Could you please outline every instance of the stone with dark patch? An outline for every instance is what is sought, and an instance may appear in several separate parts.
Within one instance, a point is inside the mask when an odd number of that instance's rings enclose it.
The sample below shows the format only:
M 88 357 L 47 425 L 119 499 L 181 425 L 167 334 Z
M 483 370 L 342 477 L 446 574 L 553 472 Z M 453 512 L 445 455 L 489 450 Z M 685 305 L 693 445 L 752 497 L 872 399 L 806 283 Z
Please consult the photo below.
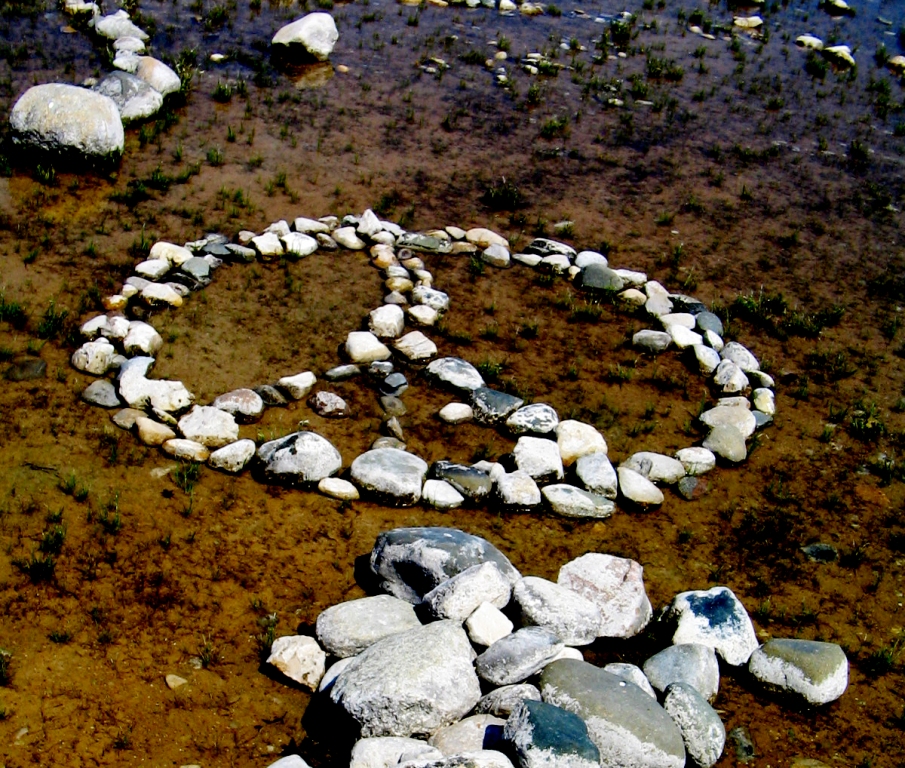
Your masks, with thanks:
M 430 476 L 435 479 L 444 480 L 469 499 L 477 500 L 487 497 L 493 488 L 493 482 L 488 474 L 472 467 L 445 461 L 438 461 L 433 464 L 430 471 Z
M 543 766 L 550 768 L 592 768 L 599 765 L 600 753 L 588 734 L 587 725 L 581 717 L 557 706 L 543 702 L 528 699 L 519 702 L 509 717 L 503 730 L 503 738 L 518 756 L 519 765 L 525 768 L 539 768 Z
M 517 397 L 486 387 L 479 387 L 472 392 L 472 405 L 477 421 L 486 424 L 497 424 L 504 421 L 519 408 L 523 405 L 524 401 Z

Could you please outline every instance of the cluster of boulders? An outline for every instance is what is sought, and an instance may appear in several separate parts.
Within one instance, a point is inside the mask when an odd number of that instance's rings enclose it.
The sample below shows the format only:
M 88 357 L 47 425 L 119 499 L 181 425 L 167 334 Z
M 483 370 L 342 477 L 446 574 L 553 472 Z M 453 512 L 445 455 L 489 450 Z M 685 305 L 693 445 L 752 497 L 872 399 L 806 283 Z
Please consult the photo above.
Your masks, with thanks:
M 367 210 L 362 215 L 274 222 L 261 233 L 241 230 L 235 243 L 218 234 L 181 245 L 158 241 L 117 293 L 103 299 L 107 313 L 87 320 L 80 329 L 87 341 L 71 355 L 74 368 L 98 376 L 115 373 L 115 379 L 101 378 L 84 390 L 84 400 L 108 408 L 127 406 L 113 417 L 115 422 L 178 459 L 205 462 L 222 471 L 241 472 L 253 459 L 265 481 L 318 488 L 322 493 L 343 500 L 357 499 L 360 493 L 397 507 L 422 502 L 442 510 L 490 501 L 513 511 L 545 507 L 564 516 L 605 518 L 614 512 L 616 498 L 644 509 L 664 502 L 661 486 L 675 485 L 682 496 L 693 499 L 704 490 L 697 478 L 715 468 L 718 458 L 731 464 L 746 458 L 746 439 L 773 419 L 772 381 L 749 350 L 737 342 L 723 343 L 721 320 L 692 297 L 671 293 L 639 271 L 610 268 L 604 255 L 540 237 L 515 254 L 506 239 L 489 229 L 452 227 L 413 234 Z M 531 403 L 487 386 L 480 372 L 464 359 L 440 356 L 437 346 L 425 333 L 450 307 L 449 295 L 437 289 L 424 261 L 432 254 L 460 254 L 500 268 L 519 263 L 568 276 L 585 291 L 614 293 L 620 305 L 658 321 L 664 330 L 642 330 L 633 335 L 635 347 L 656 355 L 671 347 L 684 351 L 722 397 L 700 419 L 710 431 L 702 445 L 685 447 L 671 456 L 647 451 L 635 452 L 614 468 L 603 436 L 592 424 L 563 419 L 546 403 Z M 369 252 L 372 265 L 385 273 L 385 302 L 367 315 L 367 330 L 349 332 L 344 348 L 348 360 L 322 374 L 327 384 L 363 375 L 378 390 L 385 434 L 346 466 L 339 450 L 320 434 L 304 430 L 259 445 L 239 437 L 239 424 L 260 420 L 266 408 L 304 399 L 317 414 L 330 418 L 348 418 L 352 411 L 339 395 L 319 387 L 315 372 L 296 372 L 269 383 L 222 394 L 208 405 L 194 405 L 194 396 L 181 382 L 153 379 L 148 375 L 164 340 L 146 320 L 127 318 L 160 306 L 179 307 L 190 292 L 204 288 L 222 264 L 292 258 L 341 249 Z M 436 415 L 449 425 L 472 421 L 507 430 L 516 440 L 512 453 L 499 463 L 482 461 L 470 466 L 446 460 L 429 464 L 407 450 L 402 420 L 409 380 L 400 367 L 459 395 Z M 754 383 L 753 404 L 745 395 Z
M 556 581 L 520 574 L 501 551 L 482 538 L 451 528 L 402 528 L 379 535 L 369 560 L 385 594 L 347 601 L 324 610 L 317 619 L 315 637 L 297 635 L 277 638 L 267 661 L 296 682 L 318 693 L 310 707 L 336 707 L 354 722 L 358 738 L 351 752 L 350 768 L 451 768 L 455 766 L 482 768 L 588 768 L 593 767 L 680 768 L 687 763 L 708 768 L 716 763 L 723 751 L 727 732 L 712 704 L 719 691 L 720 664 L 746 669 L 764 687 L 817 707 L 839 698 L 847 687 L 848 661 L 838 644 L 774 638 L 761 645 L 745 607 L 727 586 L 680 593 L 660 613 L 652 630 L 666 646 L 639 665 L 617 662 L 598 667 L 584 661 L 581 649 L 601 638 L 632 638 L 647 627 L 653 615 L 638 562 L 593 552 L 562 565 Z M 304 767 L 306 763 L 295 754 L 273 764 L 281 768 Z
M 97 3 L 80 0 L 65 0 L 63 10 L 76 18 L 88 18 L 87 25 L 104 45 L 112 45 L 114 70 L 101 78 L 90 78 L 81 85 L 54 83 L 33 86 L 18 99 L 10 114 L 10 125 L 14 142 L 55 154 L 73 154 L 92 161 L 108 162 L 118 160 L 124 149 L 124 124 L 150 118 L 162 108 L 166 96 L 180 91 L 182 83 L 176 72 L 163 62 L 145 53 L 149 35 L 131 20 L 127 11 L 121 9 L 112 14 L 102 16 Z M 294 57 L 301 50 L 308 58 L 325 61 L 339 37 L 333 18 L 329 14 L 319 12 L 307 15 L 280 29 L 273 38 L 274 51 L 285 51 Z

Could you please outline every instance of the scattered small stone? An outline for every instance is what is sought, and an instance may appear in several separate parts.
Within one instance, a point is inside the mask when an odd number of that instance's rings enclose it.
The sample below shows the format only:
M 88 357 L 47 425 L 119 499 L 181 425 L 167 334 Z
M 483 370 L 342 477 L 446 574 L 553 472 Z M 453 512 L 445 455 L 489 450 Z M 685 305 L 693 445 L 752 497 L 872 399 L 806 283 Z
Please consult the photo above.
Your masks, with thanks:
M 474 420 L 474 412 L 471 406 L 463 403 L 449 403 L 440 410 L 438 414 L 440 419 L 450 424 L 459 424 Z
M 310 397 L 307 402 L 308 406 L 316 413 L 325 418 L 346 418 L 352 414 L 346 402 L 338 395 L 332 392 L 320 391 Z
M 824 543 L 814 543 L 801 548 L 807 557 L 812 562 L 824 563 L 833 562 L 838 558 L 838 550 L 832 545 Z

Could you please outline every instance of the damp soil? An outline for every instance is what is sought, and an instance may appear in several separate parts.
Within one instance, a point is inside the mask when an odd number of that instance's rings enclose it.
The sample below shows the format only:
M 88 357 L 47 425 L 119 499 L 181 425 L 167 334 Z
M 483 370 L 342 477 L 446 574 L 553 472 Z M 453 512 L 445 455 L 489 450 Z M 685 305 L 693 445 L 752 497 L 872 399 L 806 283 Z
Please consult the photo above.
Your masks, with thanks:
M 261 665 L 262 638 L 274 613 L 277 635 L 309 631 L 321 610 L 371 589 L 362 561 L 380 532 L 400 525 L 451 525 L 488 538 L 524 573 L 554 578 L 565 561 L 593 550 L 641 561 L 651 601 L 660 608 L 679 591 L 726 584 L 745 602 L 760 636 L 814 638 L 840 643 L 851 661 L 850 687 L 840 701 L 816 710 L 772 697 L 726 668 L 716 704 L 728 729 L 743 725 L 754 739 L 756 766 L 785 766 L 804 756 L 832 765 L 895 766 L 903 763 L 903 627 L 905 380 L 902 127 L 903 86 L 873 57 L 881 44 L 894 56 L 903 15 L 895 2 L 864 3 L 854 17 L 832 18 L 808 1 L 762 7 L 766 35 L 731 34 L 732 10 L 723 4 L 685 5 L 628 2 L 631 22 L 612 24 L 621 7 L 564 2 L 541 18 L 506 17 L 485 9 L 414 7 L 372 1 L 332 7 L 341 34 L 329 66 L 281 70 L 268 57 L 274 29 L 302 12 L 297 5 L 247 6 L 145 2 L 131 6 L 152 34 L 151 51 L 192 74 L 191 88 L 157 120 L 129 128 L 122 164 L 107 174 L 36 166 L 8 143 L 0 189 L 0 353 L 5 363 L 41 358 L 46 377 L 0 385 L 0 647 L 11 653 L 0 684 L 0 761 L 5 765 L 267 765 L 281 754 L 299 752 L 314 766 L 343 764 L 343 748 L 321 702 Z M 158 238 L 182 243 L 212 231 L 260 230 L 275 219 L 362 212 L 368 206 L 410 228 L 489 226 L 520 246 L 570 220 L 556 238 L 607 253 L 613 266 L 635 268 L 724 312 L 728 336 L 748 345 L 777 380 L 777 420 L 755 438 L 747 463 L 706 475 L 707 493 L 692 503 L 667 490 L 664 506 L 647 514 L 621 508 L 606 521 L 580 521 L 476 507 L 447 512 L 336 502 L 308 492 L 176 465 L 79 400 L 90 378 L 69 367 L 78 324 L 92 316 Z M 669 452 L 699 440 L 695 417 L 713 396 L 681 357 L 640 355 L 626 340 L 647 323 L 522 266 L 476 269 L 467 257 L 426 257 L 437 287 L 449 293 L 453 308 L 430 335 L 442 351 L 482 366 L 496 386 L 600 427 L 616 462 L 641 449 Z M 150 316 L 166 341 L 155 370 L 184 381 L 203 403 L 222 392 L 340 363 L 342 342 L 381 301 L 384 286 L 364 256 L 342 252 L 295 261 L 225 266 L 179 310 Z M 0 9 L 0 101 L 4 115 L 33 82 L 79 82 L 106 70 L 106 50 L 51 5 L 6 2 Z M 452 398 L 411 365 L 403 426 L 410 449 L 429 460 L 503 459 L 514 443 L 506 433 L 474 425 L 444 426 L 434 414 Z M 263 441 L 307 424 L 338 445 L 346 466 L 381 433 L 382 413 L 366 378 L 329 386 L 352 404 L 352 419 L 324 421 L 301 402 L 271 410 L 242 434 Z M 793 39 L 807 32 L 853 47 L 859 67 L 845 72 L 810 64 Z M 643 660 L 662 641 L 652 635 L 583 649 L 594 663 Z M 810 563 L 800 548 L 815 541 L 834 545 L 841 555 L 834 563 Z M 518 64 L 532 50 L 549 55 L 547 75 L 530 76 Z M 690 22 L 712 32 L 713 41 L 686 30 Z M 189 681 L 174 691 L 166 686 L 168 673 Z M 718 765 L 737 764 L 731 744 Z M 502 50 L 508 60 L 481 63 Z

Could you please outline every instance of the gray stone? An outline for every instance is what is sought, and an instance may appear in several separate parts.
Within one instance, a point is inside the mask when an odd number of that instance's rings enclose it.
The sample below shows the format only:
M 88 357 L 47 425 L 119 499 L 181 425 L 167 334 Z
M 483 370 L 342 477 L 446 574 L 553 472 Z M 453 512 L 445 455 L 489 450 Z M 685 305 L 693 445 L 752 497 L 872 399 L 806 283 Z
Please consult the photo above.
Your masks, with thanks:
M 554 632 L 566 645 L 573 646 L 587 645 L 594 641 L 598 635 L 602 616 L 596 605 L 581 595 L 553 582 L 538 577 L 528 576 L 517 583 L 513 590 L 513 599 L 520 609 L 523 624 L 544 627 Z
M 146 417 L 146 413 L 144 411 L 131 408 L 124 408 L 112 416 L 111 419 L 120 429 L 131 430 L 135 424 L 137 418 Z
M 672 338 L 669 333 L 662 331 L 658 331 L 645 329 L 637 332 L 632 336 L 632 345 L 639 348 L 654 353 L 659 353 L 664 351 L 669 347 L 672 342 Z
M 255 249 L 237 244 L 226 244 L 225 247 L 229 254 L 228 260 L 243 263 L 251 263 L 255 261 L 256 257 Z
M 261 397 L 265 405 L 269 407 L 279 407 L 288 405 L 288 401 L 284 395 L 274 386 L 265 384 L 256 387 L 252 390 Z
M 484 386 L 484 381 L 481 375 L 473 365 L 459 358 L 446 357 L 433 360 L 426 368 L 427 373 L 449 387 L 459 390 L 469 392 Z
M 475 712 L 480 714 L 485 713 L 505 718 L 509 716 L 518 703 L 524 700 L 541 701 L 541 694 L 535 685 L 523 683 L 499 687 L 491 691 L 480 699 L 475 708 Z
M 233 415 L 239 423 L 251 423 L 257 421 L 262 416 L 264 409 L 264 402 L 260 395 L 250 389 L 242 388 L 218 396 L 212 403 L 213 407 L 217 408 Z
M 541 492 L 535 480 L 528 474 L 520 470 L 509 473 L 503 473 L 495 479 L 497 496 L 501 504 L 510 511 L 525 511 L 538 506 L 541 502 Z
M 518 469 L 525 472 L 537 482 L 542 483 L 561 480 L 563 476 L 563 465 L 558 444 L 552 440 L 529 436 L 520 436 L 512 452 L 513 458 Z
M 744 372 L 758 371 L 760 367 L 758 360 L 746 347 L 735 341 L 726 343 L 720 354 L 723 359 L 732 361 Z
M 654 483 L 669 485 L 676 483 L 686 474 L 684 465 L 676 459 L 657 453 L 644 451 L 635 453 L 619 466 L 634 470 Z
M 316 12 L 308 14 L 297 20 L 280 28 L 272 39 L 272 45 L 284 47 L 292 51 L 296 48 L 303 50 L 308 56 L 320 61 L 326 61 L 333 49 L 339 36 L 334 20 L 330 14 L 322 12 Z
M 442 753 L 422 740 L 405 737 L 371 737 L 358 740 L 352 750 L 349 768 L 392 768 L 412 760 L 440 758 Z
M 616 499 L 618 491 L 618 481 L 616 472 L 605 452 L 597 452 L 580 457 L 575 464 L 576 474 L 586 489 L 592 493 L 604 496 L 609 499 Z
M 560 706 L 582 717 L 587 724 L 590 737 L 600 751 L 600 765 L 609 768 L 628 766 L 640 768 L 683 768 L 685 761 L 685 752 L 681 734 L 667 713 L 641 689 L 619 677 L 603 671 L 585 662 L 565 659 L 554 662 L 545 668 L 541 677 L 541 691 L 545 702 Z
M 665 500 L 662 492 L 649 480 L 639 473 L 627 467 L 620 467 L 616 470 L 619 481 L 619 489 L 623 497 L 630 502 L 642 508 L 660 505 Z
M 749 386 L 749 380 L 743 371 L 731 360 L 723 359 L 715 370 L 713 376 L 713 381 L 721 390 L 725 394 L 733 394 L 745 391 Z
M 341 672 L 330 691 L 330 698 L 358 722 L 363 736 L 408 736 L 431 733 L 460 719 L 471 710 L 480 698 L 480 686 L 472 664 L 474 653 L 466 635 L 460 625 L 449 621 L 440 621 L 379 640 L 360 654 Z
M 398 597 L 413 603 L 419 603 L 424 595 L 446 580 L 471 567 L 488 561 L 495 563 L 510 583 L 514 584 L 520 577 L 518 572 L 498 549 L 484 539 L 452 528 L 420 527 L 395 529 L 379 535 L 373 549 L 370 561 L 372 571 L 384 580 L 383 588 Z
M 643 584 L 643 567 L 635 561 L 606 554 L 590 552 L 560 567 L 557 583 L 595 603 L 601 614 L 601 622 L 598 635 L 604 637 L 630 637 L 639 633 L 649 622 L 652 616 L 652 607 Z
M 343 602 L 329 607 L 318 616 L 316 623 L 316 633 L 318 641 L 327 652 L 339 658 L 345 658 L 357 655 L 381 639 L 421 626 L 413 607 L 409 602 L 387 595 L 377 595 Z
M 565 646 L 556 633 L 548 629 L 540 627 L 525 627 L 496 641 L 475 660 L 475 667 L 479 676 L 493 685 L 507 685 L 521 682 L 542 669 L 555 658 Z
M 840 646 L 832 643 L 795 639 L 772 639 L 751 654 L 748 667 L 752 675 L 767 686 L 799 696 L 812 705 L 819 706 L 838 699 L 846 690 L 848 682 L 848 661 Z
M 559 422 L 558 414 L 551 406 L 540 403 L 535 403 L 520 408 L 511 415 L 506 421 L 506 425 L 514 435 L 530 434 L 544 435 L 554 432 Z
M 488 496 L 493 488 L 493 482 L 487 473 L 470 466 L 443 461 L 438 461 L 431 466 L 431 476 L 447 482 L 460 493 L 472 500 L 479 500 Z
M 697 643 L 682 643 L 670 646 L 651 657 L 644 663 L 643 670 L 645 675 L 655 689 L 664 692 L 669 685 L 678 682 L 685 683 L 696 689 L 707 701 L 713 701 L 719 689 L 719 666 L 713 648 Z
M 624 281 L 615 271 L 604 265 L 599 263 L 590 263 L 582 269 L 580 277 L 580 284 L 582 288 L 592 290 L 612 292 L 617 292 L 623 289 L 624 285 Z
M 685 470 L 688 475 L 697 476 L 711 471 L 715 466 L 715 458 L 714 453 L 705 448 L 699 447 L 690 447 L 678 450 L 676 453 L 675 458 L 682 463 Z
M 297 432 L 283 438 L 265 443 L 258 448 L 257 455 L 259 460 L 264 465 L 263 474 L 267 481 L 291 484 L 303 484 L 318 483 L 321 479 L 337 474 L 342 467 L 342 459 L 340 453 L 328 440 L 313 432 Z
M 82 399 L 86 402 L 90 404 L 106 408 L 122 407 L 122 404 L 112 383 L 106 379 L 100 379 L 91 383 L 82 393 Z
M 663 704 L 664 708 L 676 724 L 681 732 L 687 753 L 700 768 L 711 768 L 721 757 L 726 742 L 726 731 L 718 714 L 693 686 L 681 682 L 676 682 L 667 687 Z
M 510 600 L 511 585 L 495 563 L 485 562 L 466 569 L 440 584 L 424 596 L 423 601 L 434 617 L 455 620 L 461 623 L 484 603 L 488 603 L 500 609 L 506 606 Z
M 485 387 L 480 387 L 473 390 L 472 395 L 472 405 L 476 420 L 481 423 L 492 425 L 503 422 L 514 412 L 524 404 L 523 400 L 514 396 Z
M 735 754 L 738 761 L 744 764 L 751 762 L 756 756 L 756 751 L 754 743 L 749 730 L 744 726 L 738 726 L 730 730 L 727 735 L 735 747 Z
M 633 664 L 616 662 L 607 664 L 601 669 L 636 685 L 656 701 L 657 695 L 644 673 L 640 668 Z
M 412 292 L 412 299 L 415 304 L 422 304 L 430 307 L 439 313 L 446 311 L 449 307 L 449 296 L 444 292 L 424 286 L 416 286 Z
M 445 253 L 448 249 L 448 244 L 439 238 L 417 233 L 403 233 L 397 239 L 397 245 L 400 249 L 405 248 L 422 252 L 435 253 Z
M 354 377 L 360 374 L 361 370 L 359 366 L 351 364 L 346 364 L 329 369 L 324 375 L 324 378 L 332 382 L 344 381 Z
M 420 458 L 404 451 L 393 448 L 381 448 L 359 455 L 351 464 L 351 480 L 362 489 L 382 501 L 398 506 L 409 506 L 419 502 L 428 465 Z
M 757 410 L 753 410 L 752 413 L 755 419 L 757 429 L 760 429 L 768 425 L 773 422 L 773 417 L 766 414 L 761 411 Z
M 600 755 L 598 749 L 589 736 L 587 725 L 577 714 L 544 702 L 525 700 L 518 704 L 507 721 L 503 733 L 503 738 L 509 743 L 516 754 L 521 768 L 595 768 L 600 765 Z
M 677 493 L 685 500 L 690 501 L 700 498 L 705 495 L 709 490 L 709 484 L 693 476 L 687 476 L 682 478 L 676 486 Z
M 193 257 L 181 265 L 180 269 L 182 273 L 189 277 L 192 283 L 197 286 L 204 286 L 210 283 L 211 266 L 205 258 Z
M 604 519 L 612 515 L 615 510 L 615 503 L 606 497 L 583 490 L 567 484 L 554 484 L 545 486 L 542 490 L 542 494 L 550 508 L 555 513 L 567 517 Z
M 744 461 L 748 455 L 744 436 L 735 427 L 726 425 L 714 428 L 702 443 L 703 447 L 711 451 L 716 455 L 732 463 L 738 463 Z
M 810 562 L 826 563 L 835 561 L 838 557 L 838 550 L 833 545 L 824 543 L 814 543 L 801 548 Z
M 384 413 L 389 417 L 399 417 L 403 416 L 407 413 L 407 409 L 403 401 L 394 395 L 382 395 L 379 400 L 380 406 Z
M 710 331 L 719 336 L 723 336 L 723 324 L 719 317 L 715 314 L 708 311 L 700 312 L 695 315 L 695 327 L 702 333 L 706 331 Z
M 146 119 L 159 111 L 163 104 L 163 96 L 140 78 L 123 71 L 113 71 L 106 76 L 91 89 L 112 99 L 118 108 L 123 122 Z
M 744 606 L 729 588 L 717 585 L 709 590 L 689 591 L 676 595 L 664 616 L 665 623 L 673 629 L 672 643 L 699 643 L 713 648 L 727 663 L 736 666 L 746 663 L 758 644 L 752 623 Z

